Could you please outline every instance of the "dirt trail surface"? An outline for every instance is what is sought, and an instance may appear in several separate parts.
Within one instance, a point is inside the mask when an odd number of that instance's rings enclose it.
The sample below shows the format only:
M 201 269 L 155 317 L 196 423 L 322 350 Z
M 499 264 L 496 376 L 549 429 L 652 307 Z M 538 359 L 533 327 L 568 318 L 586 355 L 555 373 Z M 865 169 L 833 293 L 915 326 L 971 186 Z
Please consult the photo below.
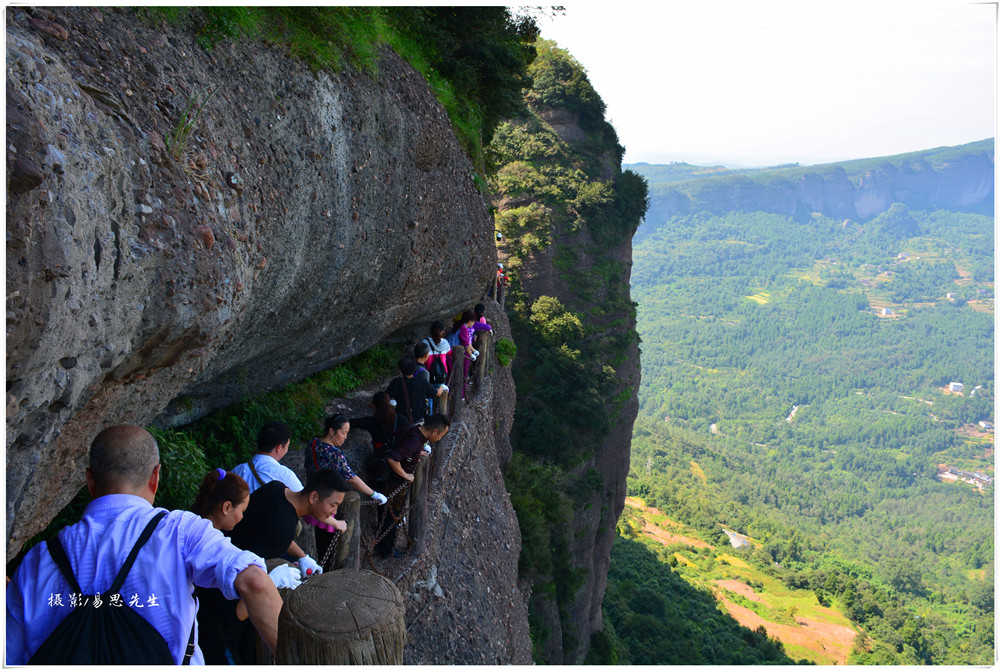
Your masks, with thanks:
M 811 650 L 824 657 L 823 662 L 827 659 L 834 664 L 845 665 L 857 632 L 847 627 L 802 617 L 795 618 L 798 625 L 794 626 L 767 621 L 751 610 L 731 602 L 720 596 L 728 613 L 742 625 L 752 629 L 763 625 L 769 636 L 779 639 L 785 645 L 794 645 Z
M 715 549 L 711 545 L 701 540 L 680 535 L 666 531 L 646 521 L 642 529 L 643 533 L 652 537 L 663 543 L 665 546 L 676 543 L 683 543 L 696 548 L 706 548 Z

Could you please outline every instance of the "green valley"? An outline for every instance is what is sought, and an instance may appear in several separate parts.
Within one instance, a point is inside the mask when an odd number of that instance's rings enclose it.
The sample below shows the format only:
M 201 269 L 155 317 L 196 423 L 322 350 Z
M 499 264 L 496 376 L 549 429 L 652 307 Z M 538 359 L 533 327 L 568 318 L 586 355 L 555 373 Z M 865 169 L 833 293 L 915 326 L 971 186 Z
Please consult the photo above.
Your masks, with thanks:
M 642 547 L 658 559 L 659 569 L 725 596 L 724 608 L 751 629 L 763 624 L 769 637 L 783 641 L 789 658 L 820 663 L 989 664 L 993 659 L 993 502 L 994 338 L 993 217 L 971 208 L 916 209 L 899 202 L 869 217 L 738 209 L 719 204 L 650 224 L 634 251 L 633 297 L 637 302 L 643 366 L 639 416 L 634 429 L 628 492 L 691 530 L 714 549 L 659 543 L 642 532 L 637 510 L 627 511 L 619 527 L 605 607 L 623 651 L 636 663 L 713 663 L 675 650 L 670 657 L 647 656 L 639 636 L 621 628 L 633 613 L 614 595 L 638 578 L 634 553 Z M 857 632 L 840 657 L 801 649 L 777 634 L 783 624 L 801 633 L 809 611 L 825 626 L 834 621 Z M 905 156 L 906 164 L 939 165 L 941 155 L 956 164 L 983 150 L 980 144 Z M 653 213 L 673 173 L 657 184 L 652 166 L 638 166 L 650 181 Z M 733 175 L 721 173 L 687 192 L 710 193 Z M 726 529 L 753 539 L 746 547 L 730 549 Z M 788 171 L 808 182 L 807 167 Z M 850 166 L 874 169 L 877 158 Z M 614 567 L 621 556 L 630 569 Z

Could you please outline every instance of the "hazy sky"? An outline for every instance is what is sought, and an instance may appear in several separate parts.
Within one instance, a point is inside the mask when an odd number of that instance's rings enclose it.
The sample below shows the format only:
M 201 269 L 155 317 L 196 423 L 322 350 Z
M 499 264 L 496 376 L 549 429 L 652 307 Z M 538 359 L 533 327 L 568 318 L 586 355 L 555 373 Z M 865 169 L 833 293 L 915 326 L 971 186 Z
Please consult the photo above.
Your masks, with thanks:
M 746 2 L 582 2 L 570 0 L 564 15 L 537 18 L 543 36 L 566 48 L 586 69 L 626 150 L 626 162 L 725 162 L 731 165 L 766 165 L 787 162 L 813 163 L 886 155 L 968 142 L 995 136 L 997 5 L 950 2 Z

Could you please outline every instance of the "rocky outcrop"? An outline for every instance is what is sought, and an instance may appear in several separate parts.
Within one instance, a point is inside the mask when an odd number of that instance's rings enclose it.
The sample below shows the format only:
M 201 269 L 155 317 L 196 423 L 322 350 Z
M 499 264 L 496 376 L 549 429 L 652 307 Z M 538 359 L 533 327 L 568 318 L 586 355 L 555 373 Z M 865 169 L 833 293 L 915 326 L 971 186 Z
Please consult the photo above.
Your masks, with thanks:
M 623 509 L 633 423 L 638 412 L 639 357 L 632 304 L 628 297 L 632 257 L 631 237 L 645 208 L 645 185 L 640 192 L 628 189 L 629 180 L 639 178 L 621 173 L 621 150 L 613 129 L 603 118 L 603 108 L 578 64 L 558 52 L 540 48 L 530 119 L 513 121 L 499 133 L 504 139 L 494 144 L 508 162 L 499 169 L 497 184 L 501 192 L 495 195 L 498 225 L 507 237 L 501 244 L 501 255 L 513 270 L 523 320 L 525 308 L 544 296 L 557 299 L 588 335 L 561 344 L 562 351 L 574 350 L 583 362 L 589 381 L 609 369 L 614 375 L 594 407 L 576 407 L 572 419 L 549 411 L 545 403 L 573 404 L 570 398 L 549 399 L 569 390 L 556 379 L 534 377 L 530 370 L 546 357 L 561 345 L 553 340 L 526 343 L 534 350 L 515 362 L 516 373 L 526 379 L 519 402 L 523 404 L 514 433 L 514 447 L 526 456 L 559 473 L 552 485 L 572 500 L 547 532 L 548 545 L 536 541 L 535 551 L 549 551 L 554 569 L 529 572 L 533 586 L 530 600 L 537 657 L 552 665 L 584 663 L 593 633 L 603 630 L 602 607 L 616 524 Z M 537 444 L 535 435 L 518 427 L 548 422 L 561 425 L 550 427 L 551 451 L 568 450 L 582 455 L 571 463 Z M 606 412 L 609 429 L 592 435 L 582 432 L 580 414 Z M 582 206 L 587 189 L 606 188 L 603 206 Z M 509 215 L 513 210 L 532 208 L 545 212 L 544 222 Z M 549 107 L 536 100 L 565 99 L 566 106 Z M 549 388 L 543 401 L 538 386 Z M 585 123 L 579 107 L 589 111 Z M 547 64 L 563 59 L 557 68 Z M 546 185 L 532 189 L 535 181 Z
M 560 616 L 556 604 L 544 594 L 533 594 L 536 610 L 542 613 L 551 634 L 545 645 L 545 660 L 553 664 L 581 664 L 587 654 L 591 635 L 603 629 L 602 605 L 606 586 L 612 545 L 616 536 L 616 524 L 624 508 L 626 480 L 629 469 L 632 428 L 638 412 L 637 392 L 640 380 L 640 359 L 637 341 L 631 339 L 624 353 L 624 363 L 615 366 L 615 395 L 625 392 L 630 397 L 615 418 L 611 431 L 600 444 L 595 446 L 593 457 L 573 469 L 573 476 L 580 479 L 590 469 L 601 477 L 601 485 L 587 494 L 585 502 L 574 509 L 571 526 L 571 545 L 569 551 L 574 568 L 581 569 L 584 577 L 581 585 L 566 607 L 565 621 Z M 588 272 L 594 258 L 583 251 L 593 246 L 589 233 L 585 230 L 579 233 L 558 235 L 547 249 L 524 259 L 519 277 L 526 294 L 533 297 L 544 295 L 554 296 L 567 304 L 574 304 L 576 292 L 554 265 L 555 250 L 564 244 L 579 251 L 577 270 Z M 616 279 L 628 287 L 632 265 L 632 246 L 630 237 L 606 253 L 621 264 L 624 274 Z M 635 328 L 635 322 L 627 314 L 613 313 L 606 316 L 605 334 L 619 333 Z M 609 296 L 597 294 L 592 303 L 600 304 Z
M 145 23 L 131 10 L 86 8 L 12 9 L 7 11 L 7 559 L 48 522 L 82 485 L 87 446 L 99 429 L 115 423 L 184 422 L 230 402 L 240 394 L 279 387 L 356 355 L 375 343 L 466 307 L 480 297 L 495 264 L 492 222 L 449 121 L 419 74 L 388 49 L 381 54 L 378 81 L 363 72 L 319 73 L 270 49 L 248 43 L 220 43 L 207 53 L 188 35 Z

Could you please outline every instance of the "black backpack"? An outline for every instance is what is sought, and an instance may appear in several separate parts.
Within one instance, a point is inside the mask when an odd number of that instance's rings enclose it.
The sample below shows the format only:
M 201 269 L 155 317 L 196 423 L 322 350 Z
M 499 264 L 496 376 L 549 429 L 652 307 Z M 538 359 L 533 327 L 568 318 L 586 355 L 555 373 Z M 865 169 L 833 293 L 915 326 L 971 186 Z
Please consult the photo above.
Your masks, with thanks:
M 109 589 L 101 595 L 104 602 L 100 607 L 91 606 L 95 596 L 83 596 L 87 604 L 76 607 L 54 630 L 29 660 L 29 664 L 60 665 L 106 664 L 174 665 L 175 660 L 161 634 L 146 620 L 131 607 L 124 603 L 120 607 L 109 604 L 111 596 L 118 594 L 140 550 L 152 534 L 157 524 L 168 512 L 162 511 L 149 522 L 136 542 Z M 76 594 L 82 593 L 64 550 L 57 536 L 47 542 L 50 555 Z M 189 664 L 194 651 L 194 626 L 193 624 L 183 664 Z
M 442 361 L 439 357 L 435 357 L 431 364 L 429 371 L 431 384 L 436 386 L 445 383 L 447 378 L 447 373 L 444 365 Z
M 396 413 L 393 431 L 388 441 L 380 447 L 373 449 L 373 453 L 366 459 L 365 465 L 366 479 L 377 482 L 385 482 L 393 473 L 387 461 L 389 453 L 393 450 L 397 440 L 412 424 L 402 415 Z

